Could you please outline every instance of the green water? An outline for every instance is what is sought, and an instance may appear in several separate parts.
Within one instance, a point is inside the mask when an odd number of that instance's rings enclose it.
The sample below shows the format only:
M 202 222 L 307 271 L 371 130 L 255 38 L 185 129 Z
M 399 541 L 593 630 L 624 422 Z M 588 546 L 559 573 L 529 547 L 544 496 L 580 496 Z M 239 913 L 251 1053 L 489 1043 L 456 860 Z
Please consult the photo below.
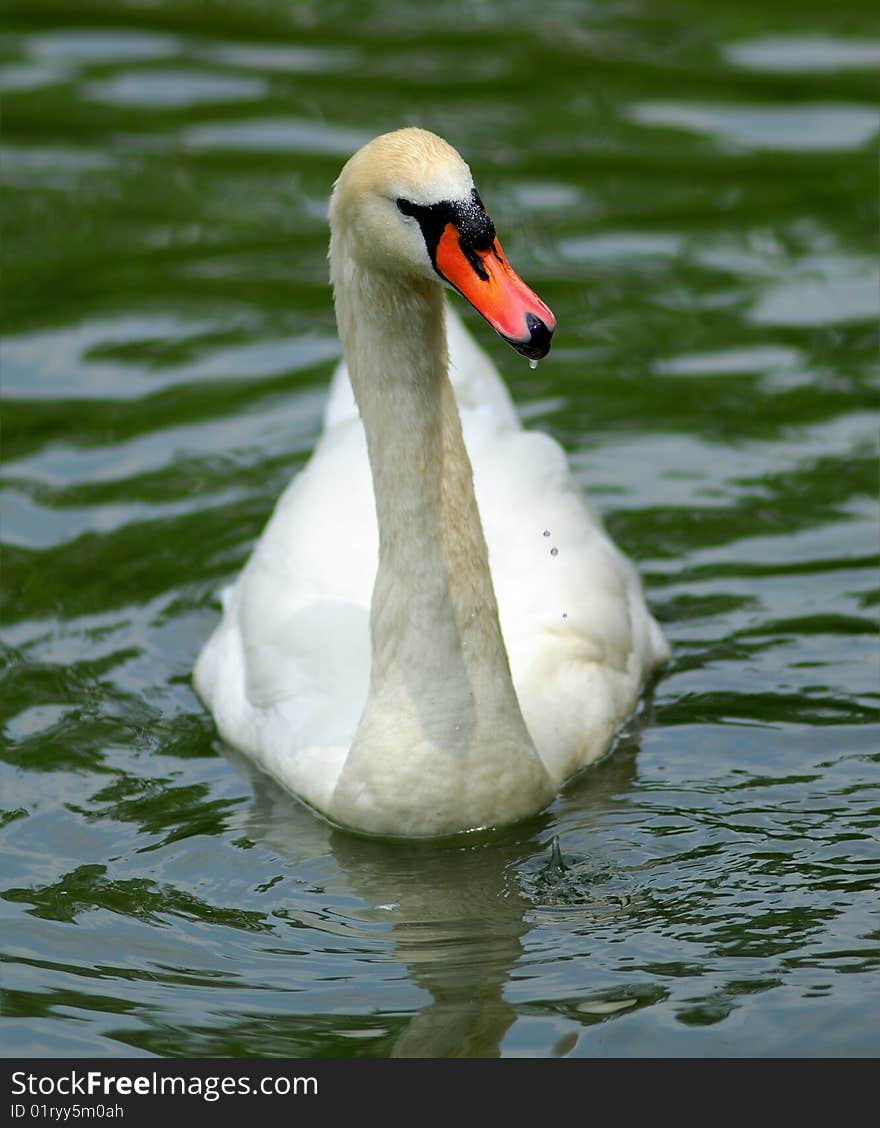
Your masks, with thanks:
M 869 3 L 505 2 L 372 3 L 178 0 L 8 0 L 0 65 L 4 189 L 2 826 L 2 1053 L 45 1055 L 859 1055 L 880 1053 L 880 923 L 877 436 L 877 78 L 880 26 Z M 339 352 L 326 277 L 325 197 L 345 157 L 372 134 L 413 122 L 443 133 L 467 157 L 513 263 L 552 306 L 560 323 L 552 356 L 535 373 L 467 310 L 468 323 L 502 369 L 527 422 L 558 437 L 617 540 L 637 561 L 675 657 L 608 758 L 576 781 L 540 817 L 515 829 L 443 846 L 370 843 L 329 828 L 222 746 L 189 684 L 192 661 L 217 620 L 216 591 L 241 568 L 279 493 L 315 444 L 327 381 Z

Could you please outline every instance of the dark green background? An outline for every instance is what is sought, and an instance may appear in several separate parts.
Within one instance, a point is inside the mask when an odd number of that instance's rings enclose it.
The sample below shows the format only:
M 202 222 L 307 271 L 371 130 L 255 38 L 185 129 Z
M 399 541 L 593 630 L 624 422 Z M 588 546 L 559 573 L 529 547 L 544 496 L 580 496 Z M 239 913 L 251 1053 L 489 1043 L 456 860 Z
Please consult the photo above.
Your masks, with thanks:
M 2 50 L 4 220 L 2 818 L 2 1052 L 7 1054 L 328 1055 L 858 1055 L 879 1053 L 877 561 L 877 82 L 880 36 L 873 4 L 648 2 L 290 3 L 283 0 L 10 1 Z M 638 563 L 675 657 L 610 757 L 569 786 L 545 814 L 518 829 L 443 846 L 370 843 L 330 829 L 223 748 L 188 685 L 193 660 L 216 620 L 216 590 L 239 570 L 283 486 L 310 454 L 338 345 L 326 277 L 326 196 L 345 157 L 373 134 L 411 122 L 442 132 L 468 159 L 512 261 L 558 314 L 557 344 L 535 374 L 466 310 L 473 332 L 499 363 L 528 423 L 558 436 L 616 538 Z

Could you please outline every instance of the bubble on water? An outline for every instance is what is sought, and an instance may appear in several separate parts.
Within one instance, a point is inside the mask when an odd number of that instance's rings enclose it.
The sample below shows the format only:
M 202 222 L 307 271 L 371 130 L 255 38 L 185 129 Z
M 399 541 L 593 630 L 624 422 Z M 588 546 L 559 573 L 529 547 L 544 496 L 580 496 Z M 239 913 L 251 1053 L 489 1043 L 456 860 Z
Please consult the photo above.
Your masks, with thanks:
M 554 837 L 549 852 L 537 852 L 518 872 L 521 889 L 539 912 L 551 912 L 555 919 L 570 919 L 573 923 L 582 924 L 585 914 L 592 917 L 603 917 L 626 910 L 639 896 L 640 890 L 629 874 L 617 869 L 613 864 L 597 862 L 595 854 L 580 856 L 562 852 L 558 838 Z M 583 1000 L 588 1003 L 603 1002 L 602 997 Z
M 553 547 L 550 551 L 550 555 L 554 556 L 558 555 L 558 549 L 557 547 Z

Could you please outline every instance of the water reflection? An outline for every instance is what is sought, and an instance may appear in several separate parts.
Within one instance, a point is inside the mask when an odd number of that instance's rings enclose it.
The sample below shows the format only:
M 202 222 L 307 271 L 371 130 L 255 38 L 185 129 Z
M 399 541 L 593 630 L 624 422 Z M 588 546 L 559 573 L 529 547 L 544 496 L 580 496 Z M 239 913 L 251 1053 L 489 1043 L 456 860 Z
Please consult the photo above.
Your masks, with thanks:
M 847 70 L 874 71 L 880 64 L 880 41 L 855 36 L 843 38 L 815 34 L 810 35 L 768 36 L 729 44 L 724 50 L 725 56 L 734 64 L 747 69 L 781 73 L 830 73 Z
M 254 789 L 254 801 L 245 824 L 247 836 L 272 847 L 295 873 L 305 858 L 328 852 L 338 867 L 326 888 L 327 912 L 344 910 L 355 934 L 374 935 L 377 928 L 389 937 L 376 954 L 369 956 L 362 983 L 350 978 L 350 1011 L 386 1009 L 382 981 L 403 974 L 428 995 L 429 1001 L 402 1025 L 391 1046 L 392 1056 L 497 1056 L 505 1033 L 516 1017 L 515 1009 L 504 999 L 504 990 L 530 927 L 526 920 L 527 901 L 517 888 L 511 873 L 541 847 L 539 836 L 546 819 L 533 821 L 518 830 L 465 840 L 463 844 L 393 843 L 356 836 L 330 827 L 235 753 L 228 753 Z M 405 973 L 394 972 L 394 964 L 404 965 Z
M 516 1020 L 517 1008 L 506 997 L 511 977 L 527 950 L 529 934 L 540 923 L 588 929 L 630 910 L 635 886 L 632 877 L 607 856 L 571 855 L 552 832 L 560 819 L 568 819 L 573 833 L 580 835 L 620 806 L 637 775 L 638 728 L 647 721 L 647 708 L 612 755 L 569 785 L 551 810 L 512 828 L 437 842 L 394 842 L 362 837 L 333 828 L 298 802 L 238 753 L 223 746 L 223 753 L 248 780 L 255 797 L 241 826 L 249 839 L 272 848 L 295 874 L 322 857 L 332 857 L 328 880 L 320 885 L 323 907 L 316 917 L 314 899 L 277 907 L 274 913 L 296 928 L 306 922 L 352 944 L 381 935 L 383 943 L 357 958 L 365 964 L 363 976 L 350 973 L 346 1000 L 348 1013 L 397 1014 L 389 1055 L 404 1057 L 492 1057 L 500 1055 L 505 1036 Z M 656 992 L 631 1000 L 617 993 L 611 1001 L 603 996 L 571 1001 L 570 1009 L 591 1024 L 655 1000 Z M 425 991 L 427 1003 L 395 1012 L 393 983 L 402 977 L 396 966 L 404 967 L 406 980 Z
M 264 96 L 269 88 L 260 78 L 248 78 L 217 73 L 183 70 L 162 69 L 154 71 L 131 71 L 104 81 L 91 82 L 83 87 L 83 96 L 88 99 L 125 106 L 155 108 L 186 108 L 201 104 L 222 103 L 256 100 Z
M 646 102 L 634 106 L 630 112 L 633 120 L 643 125 L 671 127 L 709 135 L 721 142 L 735 144 L 747 148 L 810 152 L 817 151 L 831 152 L 858 148 L 876 135 L 880 123 L 877 110 L 873 106 L 824 103 L 773 106 L 765 103 L 759 107 L 721 104 L 696 106 L 692 103 Z

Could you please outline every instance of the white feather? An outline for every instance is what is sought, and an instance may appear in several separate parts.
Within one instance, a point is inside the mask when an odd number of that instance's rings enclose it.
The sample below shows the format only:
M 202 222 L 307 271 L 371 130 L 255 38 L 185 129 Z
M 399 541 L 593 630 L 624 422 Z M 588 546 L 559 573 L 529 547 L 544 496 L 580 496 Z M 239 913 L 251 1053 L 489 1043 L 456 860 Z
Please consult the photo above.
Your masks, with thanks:
M 412 568 L 396 581 L 414 589 L 393 592 L 394 610 L 371 643 L 371 605 L 379 552 L 376 506 L 364 430 L 344 362 L 333 377 L 320 440 L 307 466 L 285 490 L 241 577 L 224 596 L 223 618 L 198 659 L 194 681 L 226 740 L 252 757 L 290 790 L 334 820 L 363 830 L 395 834 L 446 833 L 489 821 L 501 823 L 541 808 L 569 775 L 606 752 L 618 727 L 635 706 L 644 678 L 668 657 L 668 648 L 646 607 L 636 572 L 610 539 L 573 479 L 562 448 L 548 436 L 522 428 L 506 388 L 494 367 L 453 312 L 446 310 L 450 376 L 461 419 L 515 696 L 506 700 L 495 685 L 508 675 L 486 641 L 486 655 L 463 653 L 464 646 L 481 647 L 479 632 L 469 645 L 442 609 L 419 624 L 407 620 L 407 610 L 434 581 L 430 563 Z M 371 661 L 403 638 L 422 640 L 406 670 L 371 675 Z M 464 660 L 476 703 L 465 717 L 453 674 L 437 676 Z M 377 427 L 390 441 L 399 422 L 380 403 Z M 415 340 L 400 345 L 416 367 L 427 343 Z M 415 476 L 426 469 L 412 464 L 396 471 Z M 358 328 L 361 353 L 366 353 L 366 325 Z M 516 735 L 523 719 L 528 733 Z

